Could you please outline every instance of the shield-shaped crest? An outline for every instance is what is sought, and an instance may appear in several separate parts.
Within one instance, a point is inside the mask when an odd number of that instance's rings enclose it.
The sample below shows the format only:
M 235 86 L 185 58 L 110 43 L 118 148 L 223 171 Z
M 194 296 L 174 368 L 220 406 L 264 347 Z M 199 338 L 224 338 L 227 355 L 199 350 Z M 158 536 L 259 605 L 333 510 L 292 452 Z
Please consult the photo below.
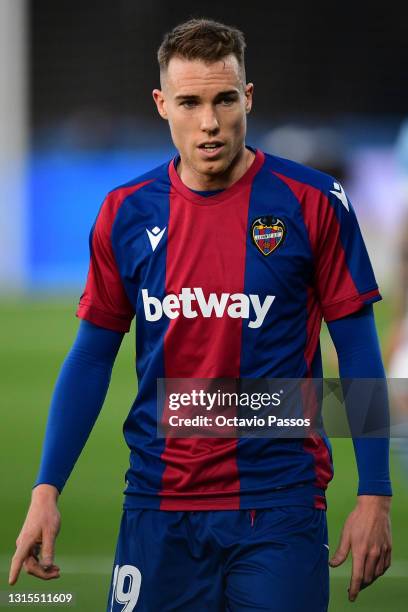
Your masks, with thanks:
M 286 234 L 286 228 L 284 222 L 280 219 L 270 216 L 266 216 L 255 219 L 251 226 L 251 234 L 252 240 L 261 253 L 266 256 L 271 254 L 274 251 L 282 244 Z

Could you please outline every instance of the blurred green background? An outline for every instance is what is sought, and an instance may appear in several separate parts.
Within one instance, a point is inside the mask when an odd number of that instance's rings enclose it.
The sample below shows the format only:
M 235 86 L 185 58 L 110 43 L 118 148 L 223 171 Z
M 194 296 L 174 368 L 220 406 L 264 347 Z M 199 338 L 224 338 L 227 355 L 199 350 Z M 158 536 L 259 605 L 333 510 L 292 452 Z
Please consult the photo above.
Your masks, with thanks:
M 57 541 L 56 561 L 61 567 L 61 579 L 45 583 L 23 573 L 14 588 L 8 587 L 7 578 L 10 559 L 14 551 L 14 544 L 24 519 L 38 467 L 49 402 L 60 366 L 75 337 L 78 321 L 74 315 L 77 297 L 59 299 L 42 297 L 37 300 L 4 300 L 0 302 L 2 337 L 0 348 L 1 390 L 2 405 L 1 470 L 2 495 L 0 531 L 0 592 L 73 592 L 76 599 L 74 609 L 81 612 L 97 612 L 105 609 L 111 570 L 121 514 L 122 494 L 128 461 L 128 451 L 122 436 L 122 426 L 137 389 L 134 368 L 134 326 L 126 336 L 115 364 L 110 388 L 100 417 L 59 501 L 63 525 Z M 387 574 L 361 593 L 356 603 L 350 604 L 347 599 L 347 589 L 351 567 L 350 563 L 331 571 L 331 611 L 341 612 L 352 605 L 361 611 L 401 612 L 407 609 L 408 585 L 407 513 L 408 507 L 407 482 L 396 459 L 392 456 L 392 472 L 394 491 L 392 514 L 394 547 L 392 567 Z M 333 439 L 335 475 L 328 492 L 328 512 L 331 553 L 335 550 L 343 522 L 355 505 L 356 471 L 351 440 Z M 336 376 L 334 350 L 325 328 L 321 334 L 326 376 Z M 386 299 L 375 306 L 376 319 L 383 344 L 389 328 L 390 314 Z M 35 609 L 27 604 L 23 609 Z

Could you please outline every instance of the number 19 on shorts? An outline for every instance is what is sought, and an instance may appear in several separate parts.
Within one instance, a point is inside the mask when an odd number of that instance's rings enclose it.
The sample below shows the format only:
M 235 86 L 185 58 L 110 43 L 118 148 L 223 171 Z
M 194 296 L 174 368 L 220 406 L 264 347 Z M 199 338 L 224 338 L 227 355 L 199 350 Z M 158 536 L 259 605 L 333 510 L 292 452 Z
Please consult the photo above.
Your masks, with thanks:
M 134 609 L 138 600 L 142 578 L 139 570 L 137 567 L 130 565 L 122 565 L 124 566 L 115 565 L 112 584 L 112 593 L 110 611 L 114 610 L 114 602 L 116 602 L 123 605 L 121 612 L 132 612 Z

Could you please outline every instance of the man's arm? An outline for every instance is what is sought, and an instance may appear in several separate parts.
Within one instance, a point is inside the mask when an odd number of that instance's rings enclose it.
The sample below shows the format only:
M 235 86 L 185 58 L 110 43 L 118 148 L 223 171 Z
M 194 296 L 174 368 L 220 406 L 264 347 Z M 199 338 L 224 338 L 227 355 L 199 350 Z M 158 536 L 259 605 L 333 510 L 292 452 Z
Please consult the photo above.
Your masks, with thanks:
M 389 471 L 389 438 L 353 438 L 353 442 L 359 476 L 358 499 L 356 507 L 347 519 L 342 532 L 340 544 L 330 562 L 331 567 L 337 567 L 345 561 L 351 548 L 353 563 L 352 574 L 349 590 L 349 600 L 354 602 L 360 590 L 370 584 L 387 570 L 391 563 L 391 533 L 389 513 L 392 493 Z M 340 378 L 362 378 L 385 379 L 385 375 L 375 323 L 372 304 L 353 314 L 328 323 L 328 327 L 338 355 Z M 386 385 L 384 381 L 382 397 L 377 397 L 375 409 L 383 411 L 382 421 L 387 423 L 389 412 Z
M 102 407 L 109 385 L 112 368 L 124 334 L 97 326 L 82 320 L 73 346 L 62 366 L 55 388 L 50 407 L 40 469 L 32 493 L 31 503 L 23 526 L 16 542 L 16 551 L 13 557 L 10 570 L 9 583 L 14 584 L 17 580 L 22 566 L 29 573 L 43 579 L 59 578 L 59 567 L 53 564 L 54 550 L 54 543 L 60 528 L 60 517 L 57 505 L 58 498 L 84 446 Z M 41 562 L 39 558 L 41 550 Z

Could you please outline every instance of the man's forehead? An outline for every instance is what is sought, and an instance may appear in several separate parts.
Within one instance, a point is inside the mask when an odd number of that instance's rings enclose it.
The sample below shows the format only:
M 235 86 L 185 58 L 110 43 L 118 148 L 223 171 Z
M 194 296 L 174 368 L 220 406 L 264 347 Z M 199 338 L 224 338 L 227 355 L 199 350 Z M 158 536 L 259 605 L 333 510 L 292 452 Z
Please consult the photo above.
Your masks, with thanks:
M 177 56 L 171 58 L 166 71 L 162 77 L 163 81 L 162 85 L 170 88 L 175 93 L 186 93 L 188 90 L 214 86 L 224 89 L 237 88 L 242 87 L 242 73 L 237 58 L 233 55 L 229 55 L 222 59 L 211 63 L 200 60 L 190 60 Z

